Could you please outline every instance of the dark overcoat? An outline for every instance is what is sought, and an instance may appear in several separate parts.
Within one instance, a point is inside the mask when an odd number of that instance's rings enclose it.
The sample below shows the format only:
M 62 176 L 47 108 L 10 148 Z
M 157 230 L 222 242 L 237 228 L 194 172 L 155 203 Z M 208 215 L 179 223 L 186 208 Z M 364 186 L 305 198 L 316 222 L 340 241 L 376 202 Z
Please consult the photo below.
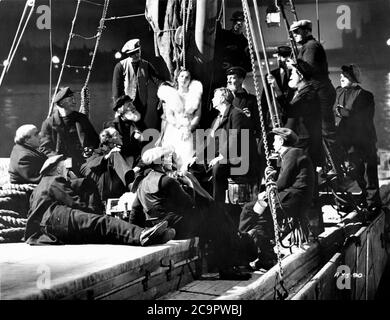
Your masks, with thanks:
M 10 162 L 8 171 L 10 175 L 10 182 L 17 184 L 26 184 L 31 183 L 35 184 L 39 183 L 41 178 L 40 171 L 44 162 L 46 161 L 47 157 L 46 155 L 42 153 L 28 145 L 24 144 L 20 144 L 16 143 L 13 148 L 10 157 Z

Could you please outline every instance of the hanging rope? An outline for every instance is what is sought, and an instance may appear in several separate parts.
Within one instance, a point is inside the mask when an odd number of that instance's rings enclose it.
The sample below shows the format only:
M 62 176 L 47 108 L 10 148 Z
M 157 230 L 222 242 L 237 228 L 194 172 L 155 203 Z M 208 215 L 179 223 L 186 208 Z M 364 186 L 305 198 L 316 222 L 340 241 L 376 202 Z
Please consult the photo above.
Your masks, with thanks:
M 49 100 L 48 98 L 49 104 L 49 109 L 50 107 L 51 96 L 52 88 L 52 81 L 53 63 L 52 61 L 53 57 L 53 47 L 52 32 L 52 28 L 53 26 L 51 25 L 49 29 L 49 45 L 50 55 L 49 74 Z M 51 0 L 49 0 L 50 16 L 50 20 L 52 24 L 52 6 Z
M 140 13 L 142 14 L 137 14 L 131 15 L 121 16 L 113 17 L 105 18 L 105 21 L 109 21 L 113 20 L 124 19 L 136 17 L 145 16 L 145 13 Z
M 28 0 L 25 5 L 16 33 L 7 58 L 6 63 L 3 67 L 2 73 L 0 77 L 0 87 L 5 77 L 5 76 L 9 70 L 10 67 L 14 58 L 16 52 L 24 33 L 35 7 L 35 0 Z M 27 13 L 27 18 L 25 18 L 25 17 Z
M 73 36 L 73 31 L 77 16 L 81 0 L 78 0 L 77 3 L 74 15 L 71 26 L 71 31 L 70 31 L 68 39 L 64 56 L 62 65 L 58 79 L 53 95 L 53 97 L 50 104 L 48 115 L 47 117 L 50 117 L 54 104 L 54 98 L 57 93 L 62 77 L 66 62 L 67 56 L 69 51 L 70 45 L 71 40 Z
M 278 277 L 280 286 L 284 292 L 280 294 L 275 285 L 275 290 L 280 298 L 285 298 L 288 294 L 283 284 L 283 269 L 281 261 L 281 252 L 279 234 L 279 228 L 277 220 L 276 209 L 277 188 L 275 180 L 276 170 L 272 167 L 270 159 L 270 152 L 268 148 L 266 127 L 262 111 L 259 112 L 262 131 L 262 135 L 264 143 L 265 153 L 267 166 L 265 170 L 266 189 L 273 221 L 275 241 L 277 248 L 278 270 Z M 261 98 L 259 84 L 256 75 L 255 53 L 256 53 L 259 65 L 259 69 L 264 88 L 266 84 L 264 75 L 261 69 L 261 61 L 259 55 L 256 41 L 254 41 L 252 35 L 254 35 L 252 22 L 251 20 L 249 8 L 247 0 L 242 0 L 243 10 L 250 55 L 252 68 L 253 77 L 256 95 L 258 105 L 261 106 Z M 267 90 L 263 90 L 266 94 L 268 106 L 271 106 L 269 96 L 267 96 Z
M 90 104 L 90 93 L 88 88 L 88 84 L 90 79 L 91 74 L 97 51 L 103 31 L 105 27 L 105 20 L 107 13 L 110 0 L 105 0 L 103 8 L 102 16 L 100 20 L 100 23 L 98 29 L 94 50 L 92 55 L 91 62 L 88 68 L 89 70 L 83 87 L 81 91 L 81 102 L 80 109 L 79 111 L 89 116 Z
M 258 8 L 257 0 L 253 0 L 254 5 L 257 24 L 257 28 L 260 36 L 260 40 L 262 47 L 267 74 L 269 75 L 271 74 L 269 66 L 269 63 L 266 50 L 262 28 L 260 22 L 260 16 Z M 268 108 L 273 108 L 273 112 L 270 114 L 274 117 L 273 121 L 274 127 L 280 127 L 281 123 L 280 119 L 276 100 L 275 95 L 275 90 L 274 85 L 270 85 L 271 94 L 272 98 L 272 105 Z
M 183 27 L 182 28 L 182 41 L 183 49 L 182 53 L 183 57 L 183 66 L 185 69 L 186 65 L 186 47 L 185 42 L 186 36 L 186 32 L 185 28 L 186 24 L 186 0 L 182 0 L 182 11 L 183 15 L 182 22 Z

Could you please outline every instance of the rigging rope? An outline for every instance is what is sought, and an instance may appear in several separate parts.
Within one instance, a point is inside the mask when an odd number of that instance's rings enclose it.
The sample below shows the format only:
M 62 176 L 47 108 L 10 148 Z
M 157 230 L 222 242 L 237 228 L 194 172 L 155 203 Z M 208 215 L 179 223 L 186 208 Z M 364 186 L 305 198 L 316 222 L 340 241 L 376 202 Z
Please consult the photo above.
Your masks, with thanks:
M 81 91 L 81 100 L 80 111 L 88 116 L 89 114 L 89 107 L 90 97 L 89 92 L 88 85 L 90 78 L 98 47 L 101 39 L 102 33 L 105 27 L 105 18 L 107 14 L 109 4 L 110 0 L 105 0 L 103 8 L 102 16 L 100 20 L 99 26 L 94 49 L 91 60 L 91 62 L 88 68 L 89 70 L 83 87 Z
M 19 23 L 12 45 L 7 58 L 6 61 L 7 62 L 3 67 L 2 73 L 0 77 L 0 87 L 2 83 L 7 72 L 8 72 L 16 52 L 24 33 L 35 7 L 35 0 L 27 0 L 20 20 Z M 28 9 L 29 7 L 29 12 L 24 24 L 22 24 Z
M 276 207 L 277 189 L 275 179 L 276 170 L 272 167 L 270 159 L 270 152 L 268 148 L 266 127 L 262 111 L 259 112 L 262 131 L 263 144 L 264 146 L 267 166 L 265 170 L 267 196 L 268 196 L 271 214 L 273 220 L 275 241 L 277 247 L 278 271 L 279 283 L 285 294 L 278 295 L 282 298 L 286 297 L 286 293 L 288 294 L 283 284 L 283 269 L 281 261 L 281 254 L 279 234 L 279 227 L 276 214 Z M 257 101 L 258 105 L 262 107 L 261 102 L 260 90 L 256 75 L 256 69 L 254 53 L 256 53 L 259 66 L 258 68 L 260 72 L 264 88 L 266 84 L 264 75 L 261 68 L 261 61 L 260 59 L 256 41 L 254 41 L 253 36 L 254 35 L 252 21 L 250 16 L 250 12 L 247 0 L 242 0 L 242 4 L 243 10 L 250 55 L 252 68 L 252 71 Z M 266 93 L 268 106 L 270 106 L 270 100 L 266 90 L 263 91 Z
M 71 40 L 73 36 L 73 31 L 77 16 L 81 0 L 78 0 L 77 3 L 74 15 L 71 26 L 71 31 L 70 31 L 68 39 L 64 56 L 63 61 L 58 79 L 53 95 L 53 97 L 50 104 L 48 115 L 49 118 L 51 114 L 53 109 L 54 103 L 54 98 L 57 93 L 62 77 L 66 62 L 67 57 L 69 50 Z
M 53 64 L 53 60 L 52 62 L 53 56 L 53 49 L 52 30 L 52 25 L 51 25 L 49 29 L 49 45 L 50 55 L 49 74 L 49 100 L 48 98 L 49 104 L 49 108 L 50 106 L 51 97 L 52 87 L 52 80 Z M 49 0 L 50 16 L 50 20 L 52 24 L 52 3 L 51 0 Z
M 134 17 L 145 16 L 145 13 L 141 13 L 143 14 L 138 14 L 130 15 L 113 17 L 105 18 L 105 21 L 115 20 L 122 19 L 130 18 Z

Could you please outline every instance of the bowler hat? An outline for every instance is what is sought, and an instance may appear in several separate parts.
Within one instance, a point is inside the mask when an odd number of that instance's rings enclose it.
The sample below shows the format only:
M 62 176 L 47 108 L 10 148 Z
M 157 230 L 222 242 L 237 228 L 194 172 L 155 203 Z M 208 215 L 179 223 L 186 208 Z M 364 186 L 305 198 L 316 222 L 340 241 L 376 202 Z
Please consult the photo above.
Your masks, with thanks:
M 359 83 L 360 81 L 360 71 L 357 65 L 352 64 L 348 66 L 344 65 L 341 67 L 342 73 L 345 77 L 349 79 L 352 83 Z
M 41 168 L 40 173 L 41 175 L 48 171 L 50 169 L 54 166 L 59 162 L 64 159 L 65 159 L 63 155 L 61 154 L 59 155 L 55 155 L 48 158 L 44 163 Z
M 239 66 L 235 66 L 230 68 L 226 71 L 226 75 L 236 75 L 241 78 L 245 78 L 246 76 L 246 70 L 243 68 Z
M 283 57 L 290 57 L 292 52 L 292 51 L 291 47 L 287 46 L 279 46 L 277 49 L 277 54 Z
M 127 41 L 121 50 L 123 54 L 124 53 L 128 54 L 136 51 L 140 49 L 140 40 L 138 39 L 132 39 L 128 41 Z
M 230 20 L 233 21 L 244 21 L 244 13 L 241 11 L 235 11 L 232 16 Z
M 295 145 L 298 141 L 298 137 L 293 130 L 290 130 L 292 129 L 281 127 L 283 128 L 274 128 L 272 129 L 272 133 L 281 137 L 285 140 L 286 144 L 290 145 L 291 146 Z
M 113 110 L 116 111 L 117 111 L 117 109 L 124 105 L 126 102 L 131 101 L 132 101 L 130 97 L 127 95 L 123 95 L 119 97 L 115 100 L 115 102 L 113 106 Z
M 63 87 L 65 88 L 62 88 L 58 91 L 53 100 L 53 103 L 57 103 L 64 99 L 68 97 L 73 96 L 74 92 L 68 87 Z
M 298 20 L 300 21 L 295 21 L 291 24 L 290 29 L 290 31 L 292 31 L 296 30 L 300 28 L 302 29 L 306 29 L 311 31 L 312 29 L 312 22 L 309 20 Z

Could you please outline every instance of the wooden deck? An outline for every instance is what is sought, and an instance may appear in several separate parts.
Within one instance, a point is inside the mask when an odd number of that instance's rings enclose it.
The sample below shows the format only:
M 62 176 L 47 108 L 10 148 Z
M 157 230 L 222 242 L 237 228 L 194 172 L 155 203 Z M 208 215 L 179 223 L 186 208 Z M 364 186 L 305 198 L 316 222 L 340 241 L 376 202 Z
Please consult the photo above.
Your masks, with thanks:
M 197 271 L 198 253 L 198 238 L 186 240 L 171 241 L 163 245 L 143 247 L 116 245 L 75 245 L 53 246 L 30 246 L 24 243 L 4 244 L 0 245 L 0 299 L 155 299 L 194 280 L 192 273 Z

